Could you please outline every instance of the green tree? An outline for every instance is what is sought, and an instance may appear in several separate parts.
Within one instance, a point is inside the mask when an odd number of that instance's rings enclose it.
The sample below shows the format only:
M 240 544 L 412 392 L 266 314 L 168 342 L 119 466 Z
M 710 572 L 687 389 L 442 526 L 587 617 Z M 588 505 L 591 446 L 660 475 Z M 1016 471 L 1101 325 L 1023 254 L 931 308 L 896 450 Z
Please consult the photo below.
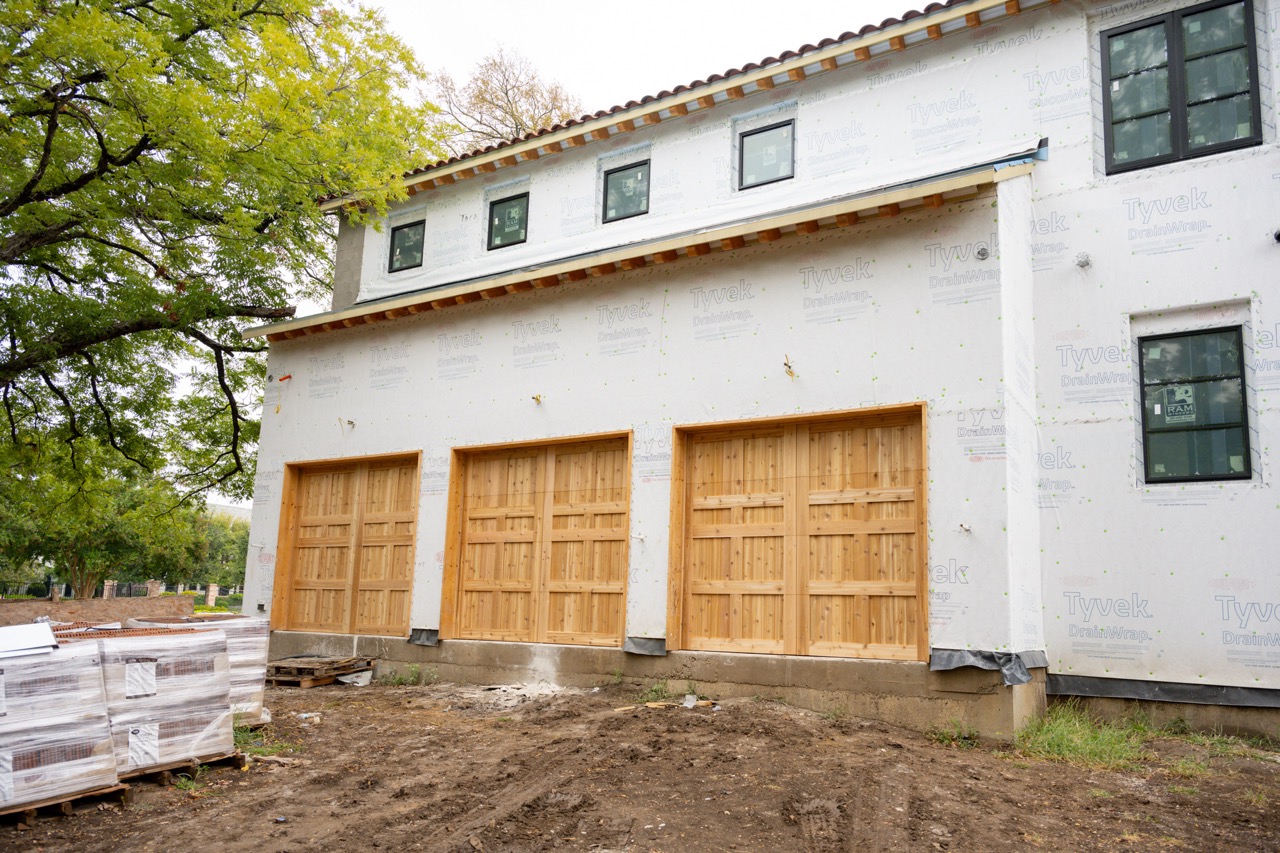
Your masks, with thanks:
M 216 512 L 210 512 L 199 516 L 197 529 L 205 544 L 202 557 L 195 566 L 194 571 L 188 579 L 202 583 L 216 583 L 224 589 L 243 584 L 246 570 L 250 526 L 248 522 Z
M 413 57 L 372 11 L 331 0 L 11 0 L 0 5 L 0 443 L 21 448 L 51 436 L 70 443 L 89 437 L 145 470 L 167 470 L 184 491 L 213 487 L 239 497 L 251 490 L 252 456 L 258 432 L 256 403 L 263 365 L 259 347 L 245 345 L 239 333 L 248 325 L 290 316 L 298 296 L 319 296 L 330 286 L 333 225 L 315 203 L 322 197 L 358 194 L 363 204 L 349 212 L 358 222 L 383 216 L 388 202 L 405 196 L 397 178 L 409 165 L 439 156 L 429 126 L 430 106 L 407 104 L 401 95 L 420 76 Z
M 443 135 L 443 144 L 456 156 L 519 137 L 582 116 L 582 104 L 557 82 L 543 81 L 529 60 L 512 50 L 500 46 L 496 53 L 486 56 L 477 63 L 470 78 L 460 86 L 445 70 L 434 72 L 428 78 L 432 93 L 441 111 L 437 122 Z
M 130 465 L 115 467 L 116 454 L 88 438 L 80 440 L 74 469 L 65 445 L 53 442 L 36 452 L 29 448 L 4 454 L 5 476 L 0 478 L 0 552 L 11 561 L 37 561 L 48 567 L 59 580 L 71 584 L 75 598 L 90 598 L 103 579 L 145 580 L 153 577 L 168 580 L 183 580 L 200 561 L 208 547 L 199 527 L 198 511 L 185 503 L 171 484 Z

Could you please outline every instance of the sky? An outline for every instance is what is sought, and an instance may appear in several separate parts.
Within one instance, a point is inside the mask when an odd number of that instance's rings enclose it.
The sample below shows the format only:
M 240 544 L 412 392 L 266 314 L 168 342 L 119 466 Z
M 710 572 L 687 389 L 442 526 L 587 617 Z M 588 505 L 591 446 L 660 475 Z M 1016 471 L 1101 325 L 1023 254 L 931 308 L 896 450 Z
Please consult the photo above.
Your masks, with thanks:
M 425 2 L 421 0 L 365 0 L 367 5 L 382 9 L 392 31 L 412 48 L 427 71 L 447 70 L 459 83 L 468 78 L 477 62 L 500 45 L 514 49 L 531 61 L 545 79 L 557 81 L 580 98 L 587 114 L 715 74 L 864 27 L 927 5 L 930 0 L 811 0 L 793 5 L 747 0 L 734 3 L 691 0 L 647 0 L 643 2 L 587 2 L 572 0 L 545 3 L 493 0 L 473 6 L 468 2 Z

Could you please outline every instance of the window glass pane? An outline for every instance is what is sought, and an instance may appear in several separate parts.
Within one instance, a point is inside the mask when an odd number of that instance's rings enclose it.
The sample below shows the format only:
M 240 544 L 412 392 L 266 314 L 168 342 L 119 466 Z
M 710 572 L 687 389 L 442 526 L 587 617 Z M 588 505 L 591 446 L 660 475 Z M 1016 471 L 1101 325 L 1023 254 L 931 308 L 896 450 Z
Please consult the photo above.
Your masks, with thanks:
M 1112 126 L 1113 161 L 1117 163 L 1143 160 L 1168 154 L 1172 152 L 1171 122 L 1169 113 L 1162 113 L 1140 119 L 1125 121 Z
M 1112 79 L 1127 75 L 1137 71 L 1167 64 L 1167 48 L 1165 31 L 1163 22 L 1150 27 L 1110 37 L 1108 41 L 1109 59 L 1109 72 Z
M 1191 374 L 1191 350 L 1187 337 L 1172 337 L 1153 340 L 1145 340 L 1141 343 L 1144 381 L 1148 384 L 1175 379 L 1189 378 Z
M 528 196 L 524 195 L 495 202 L 491 206 L 489 237 L 489 248 L 495 248 L 525 242 L 527 234 Z
M 1187 57 L 1194 57 L 1205 53 L 1245 45 L 1244 3 L 1237 3 L 1183 17 L 1184 52 Z
M 1207 478 L 1238 476 L 1246 473 L 1247 469 L 1242 428 L 1185 432 L 1157 433 L 1150 436 L 1147 448 L 1148 457 L 1146 463 L 1149 480 L 1198 477 Z
M 1198 334 L 1190 338 L 1191 368 L 1195 376 L 1204 377 L 1227 375 L 1239 376 L 1242 372 L 1242 359 L 1240 351 L 1240 334 L 1235 330 L 1215 333 Z
M 1148 438 L 1146 464 L 1148 480 L 1187 477 L 1192 474 L 1193 444 L 1194 433 L 1188 432 L 1152 433 Z
M 1219 380 L 1151 386 L 1145 389 L 1146 423 L 1148 430 L 1242 423 L 1243 416 L 1242 392 L 1240 378 L 1226 380 Z
M 642 214 L 648 212 L 649 182 L 649 163 L 645 162 L 606 173 L 605 180 L 605 195 L 604 222 Z
M 1209 55 L 1186 63 L 1187 102 L 1193 104 L 1239 93 L 1247 93 L 1249 89 L 1249 79 L 1246 50 L 1243 48 L 1229 52 Z
M 395 271 L 420 266 L 423 258 L 424 231 L 425 227 L 424 222 L 393 229 L 391 241 L 391 249 L 390 270 Z
M 1192 450 L 1192 476 L 1217 477 L 1243 474 L 1246 470 L 1244 444 L 1241 428 L 1198 431 L 1190 434 Z
M 1218 101 L 1213 101 L 1188 108 L 1188 144 L 1193 149 L 1253 136 L 1251 100 L 1247 93 L 1231 98 Z
M 1167 110 L 1169 105 L 1168 68 L 1159 68 L 1112 81 L 1111 88 L 1112 122 L 1123 120 L 1133 116 L 1160 110 Z
M 791 176 L 793 167 L 793 126 L 789 124 L 749 134 L 744 134 L 741 139 L 741 157 L 742 171 L 739 186 L 746 187 Z

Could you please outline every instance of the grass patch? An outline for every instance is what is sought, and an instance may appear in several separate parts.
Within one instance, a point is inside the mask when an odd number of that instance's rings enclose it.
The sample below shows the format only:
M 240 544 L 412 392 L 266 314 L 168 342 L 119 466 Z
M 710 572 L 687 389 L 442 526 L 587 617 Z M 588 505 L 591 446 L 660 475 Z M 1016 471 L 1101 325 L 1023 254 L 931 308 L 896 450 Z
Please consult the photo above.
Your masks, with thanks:
M 1268 797 L 1266 793 L 1262 791 L 1246 790 L 1240 793 L 1244 800 L 1253 806 L 1262 807 L 1268 804 Z
M 1199 789 L 1193 786 L 1175 785 L 1170 785 L 1168 789 L 1170 793 L 1175 794 L 1191 796 L 1199 794 Z
M 1102 799 L 1112 798 L 1114 794 L 1104 789 L 1096 788 L 1092 788 L 1087 792 L 1091 798 Z
M 255 729 L 245 726 L 236 726 L 234 730 L 234 744 L 237 750 L 248 755 L 266 756 L 273 755 L 283 752 L 291 752 L 298 751 L 299 747 L 291 743 L 277 739 L 269 727 Z
M 637 701 L 642 703 L 647 702 L 652 702 L 669 701 L 676 698 L 678 694 L 669 689 L 667 682 L 665 680 L 656 681 L 650 685 L 637 696 Z
M 204 765 L 198 765 L 195 769 L 194 774 L 180 773 L 172 780 L 172 786 L 192 797 L 201 797 L 206 796 L 210 793 L 199 779 L 209 768 Z
M 956 720 L 952 720 L 948 725 L 932 729 L 927 732 L 928 737 L 941 745 L 965 749 L 973 748 L 979 744 L 979 736 L 977 730 Z
M 398 668 L 392 669 L 379 677 L 376 682 L 381 685 L 394 687 L 405 686 L 429 685 L 438 682 L 439 678 L 438 671 L 433 667 L 423 667 L 416 663 L 406 664 L 403 669 Z
M 1203 776 L 1209 772 L 1209 764 L 1203 760 L 1191 758 L 1181 758 L 1169 765 L 1168 772 L 1172 775 L 1180 778 L 1191 779 Z
M 1028 756 L 1103 769 L 1131 769 L 1146 756 L 1143 747 L 1147 736 L 1140 727 L 1127 724 L 1117 725 L 1093 719 L 1076 701 L 1052 704 L 1044 717 L 1031 723 L 1017 735 L 1016 742 L 1019 750 Z

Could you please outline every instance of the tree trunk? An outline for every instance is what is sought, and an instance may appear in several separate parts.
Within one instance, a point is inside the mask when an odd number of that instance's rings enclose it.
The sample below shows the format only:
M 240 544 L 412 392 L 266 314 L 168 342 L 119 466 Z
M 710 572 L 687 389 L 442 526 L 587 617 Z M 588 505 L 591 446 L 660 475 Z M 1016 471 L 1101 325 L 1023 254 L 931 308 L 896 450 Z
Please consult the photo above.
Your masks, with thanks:
M 99 581 L 106 575 L 105 571 L 96 571 L 78 555 L 72 555 L 67 560 L 65 565 L 66 581 L 72 585 L 73 599 L 92 599 Z

